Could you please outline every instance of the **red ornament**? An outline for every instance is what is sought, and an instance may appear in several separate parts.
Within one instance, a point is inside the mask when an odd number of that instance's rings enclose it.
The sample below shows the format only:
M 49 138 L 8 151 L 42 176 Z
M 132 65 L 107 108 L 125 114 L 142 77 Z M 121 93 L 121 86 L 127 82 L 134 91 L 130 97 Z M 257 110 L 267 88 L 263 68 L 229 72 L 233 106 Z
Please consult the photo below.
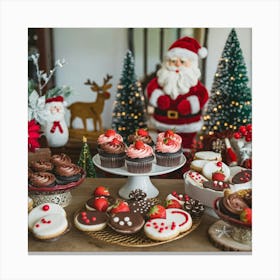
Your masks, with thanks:
M 222 167 L 222 162 L 218 161 L 220 162 L 216 162 L 218 163 L 216 164 L 218 167 Z
M 28 122 L 28 151 L 33 152 L 35 152 L 35 149 L 40 147 L 39 142 L 38 144 L 38 139 L 40 136 L 40 132 L 39 134 L 40 129 L 40 125 L 36 123 L 35 119 L 32 119 L 32 120 Z
M 252 124 L 248 124 L 246 127 L 247 131 L 252 132 Z
M 247 130 L 245 126 L 240 126 L 239 128 L 239 132 L 240 132 L 244 135 L 245 134 Z
M 50 205 L 45 204 L 47 205 L 45 205 L 42 207 L 43 211 L 48 211 L 50 207 L 48 206 Z
M 241 134 L 239 132 L 235 132 L 233 135 L 235 139 L 240 139 L 241 138 Z

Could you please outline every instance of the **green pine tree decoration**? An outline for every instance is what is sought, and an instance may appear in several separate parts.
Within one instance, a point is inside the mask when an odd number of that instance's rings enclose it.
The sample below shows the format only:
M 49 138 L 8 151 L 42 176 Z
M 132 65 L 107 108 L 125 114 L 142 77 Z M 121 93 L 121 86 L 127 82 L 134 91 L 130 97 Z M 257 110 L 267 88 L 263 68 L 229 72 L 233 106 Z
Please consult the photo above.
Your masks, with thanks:
M 239 127 L 243 125 L 250 124 L 252 120 L 251 90 L 248 86 L 248 79 L 246 66 L 238 38 L 235 29 L 232 29 L 228 37 L 218 65 L 211 91 L 211 93 L 207 109 L 204 115 L 204 125 L 202 128 L 202 134 L 205 135 L 214 135 L 213 134 L 230 130 L 233 131 L 238 130 Z
M 136 129 L 141 128 L 147 128 L 147 119 L 145 101 L 142 89 L 141 84 L 136 78 L 135 69 L 134 59 L 132 54 L 130 50 L 128 50 L 125 57 L 123 65 L 122 75 L 119 83 L 117 87 L 116 99 L 115 99 L 112 118 L 112 128 L 118 132 L 123 138 L 126 143 L 129 135 L 134 133 Z
M 86 173 L 86 177 L 91 178 L 95 178 L 96 176 L 96 174 L 90 151 L 90 149 L 87 142 L 87 139 L 84 135 L 83 137 L 83 144 L 82 148 L 77 165 L 81 167 Z

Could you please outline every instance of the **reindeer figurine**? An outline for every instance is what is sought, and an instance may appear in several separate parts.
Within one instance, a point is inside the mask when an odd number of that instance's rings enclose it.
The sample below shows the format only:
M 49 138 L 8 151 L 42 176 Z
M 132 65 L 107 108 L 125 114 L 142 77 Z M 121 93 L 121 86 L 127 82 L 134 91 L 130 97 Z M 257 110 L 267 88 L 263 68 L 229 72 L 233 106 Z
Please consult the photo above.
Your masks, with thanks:
M 97 122 L 99 126 L 99 131 L 103 130 L 102 121 L 101 115 L 103 111 L 105 100 L 110 98 L 110 94 L 108 91 L 112 86 L 112 84 L 108 84 L 109 80 L 113 77 L 107 74 L 106 78 L 103 79 L 103 86 L 98 86 L 97 82 L 92 81 L 92 83 L 89 78 L 84 84 L 86 85 L 90 85 L 93 92 L 97 92 L 97 97 L 95 102 L 88 103 L 84 102 L 78 102 L 74 103 L 67 108 L 71 111 L 70 128 L 72 128 L 72 124 L 73 120 L 77 117 L 81 118 L 83 123 L 84 129 L 87 130 L 87 126 L 86 121 L 87 118 L 92 118 L 94 126 L 94 131 L 98 131 L 97 126 Z

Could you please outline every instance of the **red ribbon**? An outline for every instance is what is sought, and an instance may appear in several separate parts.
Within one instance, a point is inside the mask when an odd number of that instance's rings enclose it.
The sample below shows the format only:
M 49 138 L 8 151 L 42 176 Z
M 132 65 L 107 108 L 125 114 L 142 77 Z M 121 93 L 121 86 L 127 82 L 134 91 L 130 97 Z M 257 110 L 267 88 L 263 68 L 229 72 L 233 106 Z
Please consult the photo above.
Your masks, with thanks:
M 54 120 L 53 125 L 50 131 L 52 133 L 54 133 L 56 128 L 58 127 L 58 128 L 61 134 L 62 132 L 63 134 L 63 130 L 61 126 L 59 121 L 55 121 Z

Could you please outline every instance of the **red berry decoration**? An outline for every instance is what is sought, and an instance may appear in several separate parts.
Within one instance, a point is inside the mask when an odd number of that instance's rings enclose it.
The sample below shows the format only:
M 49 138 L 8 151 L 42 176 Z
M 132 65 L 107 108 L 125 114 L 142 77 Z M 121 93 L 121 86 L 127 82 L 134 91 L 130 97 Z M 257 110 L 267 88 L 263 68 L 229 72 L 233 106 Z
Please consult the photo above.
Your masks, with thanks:
M 252 209 L 250 208 L 246 208 L 241 212 L 240 216 L 240 220 L 243 222 L 247 224 L 252 224 Z
M 222 167 L 222 162 L 218 161 L 220 162 L 216 162 L 218 163 L 216 164 L 218 167 Z
M 111 129 L 109 129 L 105 132 L 105 136 L 108 137 L 110 137 L 116 135 L 116 134 L 115 130 Z
M 110 143 L 113 145 L 119 145 L 121 142 L 116 138 L 114 138 Z
M 130 212 L 130 209 L 128 203 L 122 200 L 118 200 L 114 206 L 112 208 L 110 212 L 113 214 L 119 213 L 122 212 Z
M 50 205 L 46 204 L 42 207 L 43 211 L 48 211 L 50 207 L 48 206 Z
M 174 199 L 169 199 L 171 200 L 167 200 L 165 203 L 165 208 L 167 209 L 172 208 L 176 208 L 181 209 L 182 207 L 182 206 L 178 201 Z
M 166 210 L 164 206 L 158 204 L 153 206 L 152 206 L 150 210 L 147 215 L 149 219 L 161 218 L 164 219 L 166 218 Z
M 245 134 L 247 130 L 245 126 L 240 126 L 239 128 L 239 132 L 240 132 L 244 135 Z
M 98 186 L 94 191 L 93 195 L 96 196 L 103 196 L 107 197 L 105 196 L 110 196 L 110 194 L 108 190 L 105 186 Z
M 93 208 L 94 208 L 99 211 L 104 212 L 106 211 L 109 205 L 109 203 L 107 199 L 108 198 L 102 197 L 96 197 L 93 201 Z
M 141 128 L 139 129 L 138 129 L 136 133 L 138 134 L 136 135 L 143 136 L 148 136 L 148 131 L 145 129 Z
M 174 136 L 174 131 L 172 130 L 167 130 L 166 132 L 165 130 L 164 136 L 167 138 Z
M 237 132 L 236 131 L 233 135 L 235 139 L 240 139 L 242 137 L 241 133 Z
M 212 174 L 212 180 L 215 181 L 224 181 L 225 179 L 225 174 L 219 171 L 215 172 Z
M 174 144 L 174 140 L 173 140 L 170 138 L 165 138 L 163 141 L 164 144 L 169 146 Z
M 135 144 L 134 145 L 137 150 L 140 150 L 145 148 L 145 146 L 143 142 L 139 140 L 135 141 Z

